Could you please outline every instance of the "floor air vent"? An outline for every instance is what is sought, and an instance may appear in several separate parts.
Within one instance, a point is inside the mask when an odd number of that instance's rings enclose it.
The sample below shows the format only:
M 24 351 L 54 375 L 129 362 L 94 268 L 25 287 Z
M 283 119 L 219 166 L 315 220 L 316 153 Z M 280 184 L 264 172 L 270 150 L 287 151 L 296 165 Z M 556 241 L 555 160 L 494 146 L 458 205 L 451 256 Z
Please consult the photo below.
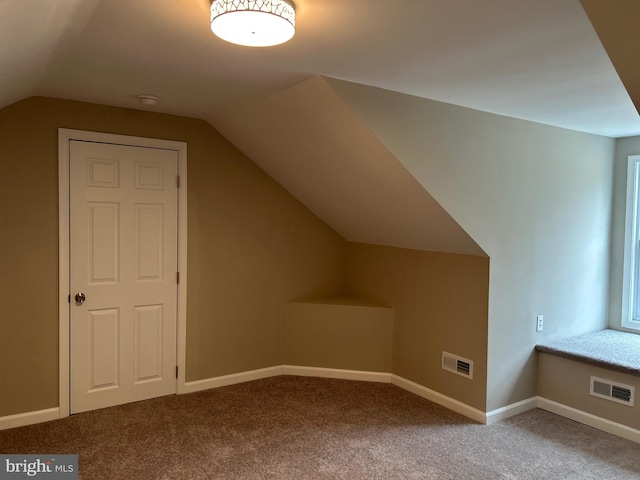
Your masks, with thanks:
M 590 395 L 609 400 L 615 402 L 630 406 L 634 406 L 634 393 L 635 387 L 613 382 L 613 381 L 592 376 L 590 378 Z
M 464 378 L 473 379 L 473 361 L 465 359 L 449 353 L 443 351 L 442 356 L 442 368 L 447 371 L 466 377 Z

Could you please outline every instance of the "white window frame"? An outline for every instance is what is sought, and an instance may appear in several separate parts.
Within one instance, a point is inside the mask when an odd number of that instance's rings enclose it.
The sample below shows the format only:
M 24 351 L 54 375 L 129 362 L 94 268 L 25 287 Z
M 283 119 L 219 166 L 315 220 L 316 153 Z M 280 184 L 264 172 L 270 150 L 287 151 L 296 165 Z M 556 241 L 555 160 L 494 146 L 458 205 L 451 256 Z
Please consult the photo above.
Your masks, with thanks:
M 626 211 L 624 257 L 623 270 L 623 285 L 622 304 L 621 327 L 640 331 L 640 220 L 638 216 L 640 212 L 640 155 L 633 155 L 628 157 L 627 176 L 627 188 Z

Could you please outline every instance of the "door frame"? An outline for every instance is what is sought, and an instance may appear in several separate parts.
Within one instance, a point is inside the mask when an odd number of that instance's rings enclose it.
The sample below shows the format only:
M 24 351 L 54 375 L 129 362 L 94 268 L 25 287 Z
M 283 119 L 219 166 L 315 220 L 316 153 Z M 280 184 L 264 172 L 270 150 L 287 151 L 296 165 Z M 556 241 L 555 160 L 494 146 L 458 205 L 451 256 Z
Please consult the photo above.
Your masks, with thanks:
M 178 193 L 178 266 L 179 278 L 177 302 L 177 356 L 178 376 L 176 380 L 176 394 L 185 393 L 187 283 L 187 144 L 183 142 L 69 129 L 58 128 L 58 186 L 59 208 L 59 418 L 67 417 L 70 413 L 70 282 L 70 149 L 70 141 L 74 140 L 170 150 L 176 151 L 178 156 L 178 174 L 180 178 Z

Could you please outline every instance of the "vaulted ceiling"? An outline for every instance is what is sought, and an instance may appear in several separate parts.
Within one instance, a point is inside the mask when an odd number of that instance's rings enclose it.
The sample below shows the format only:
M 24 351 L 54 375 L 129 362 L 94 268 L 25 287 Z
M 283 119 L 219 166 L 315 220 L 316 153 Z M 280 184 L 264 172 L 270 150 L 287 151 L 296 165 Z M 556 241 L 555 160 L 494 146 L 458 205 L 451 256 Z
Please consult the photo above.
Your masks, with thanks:
M 275 48 L 253 49 L 226 44 L 210 33 L 208 15 L 209 0 L 0 0 L 0 107 L 35 94 L 137 108 L 136 94 L 153 94 L 162 98 L 158 111 L 208 119 L 223 108 L 281 90 L 319 74 L 515 117 L 613 137 L 640 134 L 640 119 L 596 32 L 600 34 L 624 81 L 629 78 L 628 90 L 638 101 L 638 70 L 633 48 L 633 22 L 640 8 L 636 0 L 582 0 L 596 29 L 591 24 L 579 0 L 493 0 L 480 2 L 465 0 L 297 0 L 297 33 L 291 42 Z
M 277 47 L 254 49 L 224 43 L 209 31 L 209 0 L 0 0 L 0 108 L 34 94 L 195 117 L 209 121 L 241 150 L 348 240 L 427 250 L 483 255 L 483 250 L 389 152 L 319 75 L 340 79 L 502 115 L 612 137 L 640 135 L 640 117 L 634 105 L 640 105 L 640 73 L 634 49 L 634 20 L 640 16 L 638 0 L 485 0 L 295 0 L 298 26 L 293 40 Z M 136 95 L 153 94 L 162 100 L 154 107 L 139 105 Z
M 580 0 L 593 25 L 606 51 L 636 107 L 640 112 L 640 63 L 637 59 L 638 55 L 637 49 L 638 41 L 638 20 L 640 16 L 640 3 L 636 0 L 620 0 L 604 2 L 600 0 Z
M 486 254 L 391 153 L 349 106 L 321 77 L 315 77 L 294 86 L 226 111 L 220 116 L 221 132 L 235 144 L 241 145 L 244 153 L 346 239 L 350 241 L 415 249 L 477 255 Z

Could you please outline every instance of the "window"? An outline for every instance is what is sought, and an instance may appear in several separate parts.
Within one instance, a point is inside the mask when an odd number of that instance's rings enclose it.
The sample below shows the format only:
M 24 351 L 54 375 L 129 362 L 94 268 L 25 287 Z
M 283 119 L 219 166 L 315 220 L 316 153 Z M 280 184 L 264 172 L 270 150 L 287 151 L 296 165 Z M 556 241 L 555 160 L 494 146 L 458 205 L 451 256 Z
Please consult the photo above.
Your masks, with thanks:
M 623 280 L 622 319 L 621 326 L 628 329 L 640 330 L 640 220 L 639 216 L 640 208 L 640 155 L 628 156 L 627 183 L 627 192 L 626 213 Z

